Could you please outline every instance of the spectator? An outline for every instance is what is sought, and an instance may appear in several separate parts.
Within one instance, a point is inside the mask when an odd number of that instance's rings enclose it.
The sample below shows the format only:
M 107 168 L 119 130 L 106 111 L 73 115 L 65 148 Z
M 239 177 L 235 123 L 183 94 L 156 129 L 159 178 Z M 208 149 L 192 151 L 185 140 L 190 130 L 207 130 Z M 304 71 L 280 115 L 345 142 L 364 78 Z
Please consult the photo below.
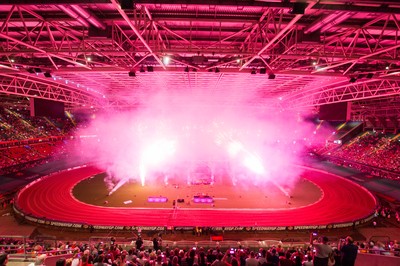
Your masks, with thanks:
M 302 263 L 304 264 L 301 266 L 313 266 L 312 256 L 310 255 L 306 255 L 306 261 Z
M 6 266 L 8 262 L 8 254 L 1 254 L 0 257 L 0 266 Z
M 329 255 L 332 254 L 332 249 L 330 245 L 328 245 L 328 238 L 325 236 L 321 238 L 323 239 L 319 239 L 319 242 L 314 241 L 312 244 L 314 246 L 315 250 L 314 262 L 314 266 L 328 266 Z
M 353 239 L 349 236 L 346 238 L 346 242 L 345 245 L 342 246 L 340 250 L 341 254 L 341 260 L 342 266 L 354 266 L 357 257 L 358 251 L 358 246 L 354 245 L 354 243 Z

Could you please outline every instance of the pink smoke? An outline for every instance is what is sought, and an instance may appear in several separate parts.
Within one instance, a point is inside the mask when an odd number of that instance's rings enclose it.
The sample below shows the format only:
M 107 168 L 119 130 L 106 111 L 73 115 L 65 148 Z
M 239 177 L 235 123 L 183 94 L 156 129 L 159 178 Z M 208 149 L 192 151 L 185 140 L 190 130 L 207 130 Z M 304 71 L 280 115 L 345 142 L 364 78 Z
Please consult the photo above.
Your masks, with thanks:
M 216 182 L 228 180 L 234 184 L 250 184 L 265 185 L 272 183 L 289 190 L 297 181 L 301 172 L 295 165 L 302 164 L 302 152 L 307 142 L 312 138 L 315 125 L 303 121 L 297 113 L 283 111 L 275 104 L 275 99 L 260 100 L 254 91 L 243 88 L 228 88 L 216 91 L 210 88 L 187 90 L 176 88 L 170 89 L 151 90 L 137 99 L 141 106 L 134 111 L 99 113 L 86 128 L 76 134 L 83 137 L 78 152 L 83 157 L 94 162 L 100 167 L 104 168 L 116 181 L 129 179 L 148 184 L 155 182 L 165 182 L 166 176 L 171 176 L 183 183 L 188 182 L 188 177 L 194 175 L 200 165 L 208 165 Z M 254 106 L 255 102 L 262 104 Z

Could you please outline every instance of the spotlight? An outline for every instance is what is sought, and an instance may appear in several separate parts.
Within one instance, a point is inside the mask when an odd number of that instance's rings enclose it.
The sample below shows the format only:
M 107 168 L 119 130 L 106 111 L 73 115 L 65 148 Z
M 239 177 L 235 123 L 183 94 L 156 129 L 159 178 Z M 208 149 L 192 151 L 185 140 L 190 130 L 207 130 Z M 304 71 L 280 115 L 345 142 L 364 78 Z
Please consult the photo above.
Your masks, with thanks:
M 45 77 L 50 78 L 52 77 L 51 73 L 48 71 L 47 70 L 44 74 Z
M 144 67 L 142 66 L 141 65 L 140 72 L 142 73 L 146 72 L 145 71 Z
M 31 68 L 28 68 L 27 71 L 28 72 L 33 74 L 34 72 L 35 74 L 35 70 Z
M 255 75 L 256 74 L 256 70 L 257 69 L 253 68 L 252 67 L 251 74 Z
M 153 66 L 147 66 L 147 71 L 149 72 L 153 72 L 154 70 Z
M 259 72 L 261 74 L 266 74 L 266 68 L 261 68 Z
M 187 65 L 184 70 L 184 72 L 189 72 L 189 67 Z
M 349 80 L 350 83 L 354 83 L 358 80 L 354 77 L 351 77 Z
M 135 71 L 131 70 L 132 71 L 129 71 L 128 75 L 131 77 L 135 77 L 136 76 Z
M 272 73 L 268 75 L 268 79 L 275 79 L 276 75 L 275 77 L 275 74 Z
M 167 65 L 170 63 L 170 57 L 168 56 L 164 56 L 163 58 L 163 62 L 166 66 Z
M 365 75 L 363 74 L 359 74 L 357 77 L 357 79 L 361 79 L 365 77 Z
M 366 77 L 367 79 L 371 79 L 372 78 L 374 74 L 372 73 L 368 73 Z
M 34 71 L 37 73 L 42 73 L 42 70 L 39 68 L 34 68 Z
M 215 69 L 215 73 L 219 73 L 220 72 L 219 68 L 216 67 Z

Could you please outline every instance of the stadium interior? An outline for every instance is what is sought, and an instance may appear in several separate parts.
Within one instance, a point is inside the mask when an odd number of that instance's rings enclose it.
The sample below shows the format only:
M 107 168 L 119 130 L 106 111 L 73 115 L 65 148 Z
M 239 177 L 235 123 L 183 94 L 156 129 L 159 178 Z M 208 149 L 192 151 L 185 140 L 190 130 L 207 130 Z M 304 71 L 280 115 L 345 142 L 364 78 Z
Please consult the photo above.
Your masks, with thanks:
M 246 258 L 257 258 L 259 265 L 280 265 L 269 260 L 278 256 L 281 265 L 303 265 L 316 254 L 312 244 L 327 235 L 334 250 L 336 265 L 343 261 L 342 245 L 355 242 L 358 248 L 357 266 L 400 265 L 400 143 L 400 4 L 397 0 L 34 0 L 0 0 L 0 265 L 50 265 L 90 265 L 104 259 L 111 265 L 205 266 L 220 260 L 226 264 L 246 266 Z M 1 262 L 5 253 L 9 263 Z M 294 264 L 284 264 L 285 258 Z

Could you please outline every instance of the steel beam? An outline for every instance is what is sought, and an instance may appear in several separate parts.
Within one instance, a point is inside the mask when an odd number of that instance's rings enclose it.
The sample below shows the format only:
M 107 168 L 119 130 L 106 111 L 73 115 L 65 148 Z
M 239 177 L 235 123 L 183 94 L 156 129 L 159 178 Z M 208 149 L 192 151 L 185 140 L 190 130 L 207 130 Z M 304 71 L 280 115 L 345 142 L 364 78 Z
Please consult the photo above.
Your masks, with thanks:
M 139 39 L 150 53 L 157 61 L 161 67 L 165 68 L 165 66 L 159 57 L 154 53 L 152 49 L 136 27 L 131 21 L 130 19 L 125 12 L 121 7 L 119 3 L 116 2 L 116 0 L 110 0 L 115 8 L 125 20 L 130 27 L 134 32 Z
M 57 101 L 67 103 L 78 105 L 83 105 L 101 107 L 104 103 L 104 99 L 73 89 L 65 85 L 49 81 L 47 82 L 41 81 L 28 75 L 11 75 L 0 73 L 0 93 L 3 93 L 31 97 Z

